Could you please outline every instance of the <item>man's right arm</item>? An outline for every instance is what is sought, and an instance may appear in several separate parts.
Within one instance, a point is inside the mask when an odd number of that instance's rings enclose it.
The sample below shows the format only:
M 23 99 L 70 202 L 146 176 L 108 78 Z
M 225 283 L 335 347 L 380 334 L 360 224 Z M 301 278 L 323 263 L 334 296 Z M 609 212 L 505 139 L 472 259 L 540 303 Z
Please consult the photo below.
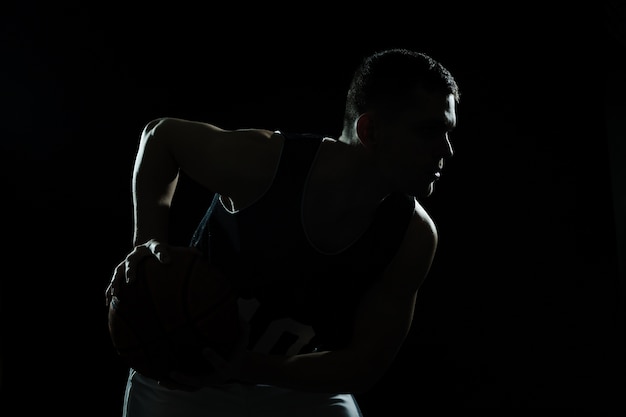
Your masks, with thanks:
M 168 242 L 169 210 L 176 187 L 180 170 L 184 171 L 194 180 L 209 190 L 230 198 L 236 205 L 241 206 L 253 201 L 264 191 L 271 181 L 280 152 L 276 139 L 270 142 L 273 132 L 260 129 L 234 130 L 224 130 L 210 124 L 173 118 L 164 118 L 148 123 L 142 133 L 135 161 L 132 180 L 133 214 L 134 225 L 133 242 L 135 246 L 151 239 L 162 242 Z
M 162 262 L 167 262 L 167 250 L 170 214 L 170 208 L 181 170 L 212 192 L 219 193 L 237 209 L 252 203 L 270 186 L 281 154 L 283 139 L 281 135 L 262 129 L 224 130 L 210 124 L 173 118 L 161 118 L 149 122 L 142 132 L 135 160 L 132 179 L 133 221 L 133 250 L 115 267 L 112 278 L 105 292 L 107 306 L 111 302 L 115 287 L 124 281 L 133 281 L 137 264 L 144 256 L 155 256 Z

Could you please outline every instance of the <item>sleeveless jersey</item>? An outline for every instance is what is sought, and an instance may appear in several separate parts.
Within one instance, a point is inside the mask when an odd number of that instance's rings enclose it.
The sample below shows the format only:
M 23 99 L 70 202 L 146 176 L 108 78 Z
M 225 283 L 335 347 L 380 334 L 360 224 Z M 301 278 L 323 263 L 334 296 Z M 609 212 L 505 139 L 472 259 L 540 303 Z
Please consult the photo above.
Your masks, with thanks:
M 283 134 L 285 139 L 280 160 L 273 183 L 263 196 L 252 205 L 234 213 L 226 210 L 217 194 L 195 232 L 191 244 L 206 252 L 211 262 L 230 278 L 239 290 L 241 315 L 250 323 L 250 349 L 262 352 L 287 355 L 340 348 L 348 343 L 357 306 L 361 297 L 374 282 L 379 279 L 401 243 L 414 209 L 413 197 L 403 194 L 391 194 L 381 202 L 369 227 L 359 239 L 346 249 L 336 254 L 321 253 L 312 246 L 306 236 L 301 219 L 303 192 L 309 171 L 323 137 L 311 134 Z

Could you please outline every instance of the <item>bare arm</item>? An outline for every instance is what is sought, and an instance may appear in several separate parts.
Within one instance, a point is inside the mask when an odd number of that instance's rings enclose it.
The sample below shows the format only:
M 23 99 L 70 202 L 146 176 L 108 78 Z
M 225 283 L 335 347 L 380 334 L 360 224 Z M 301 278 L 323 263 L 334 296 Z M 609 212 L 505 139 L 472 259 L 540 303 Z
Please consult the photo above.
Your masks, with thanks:
M 358 310 L 353 338 L 349 346 L 342 350 L 289 356 L 267 356 L 249 352 L 244 359 L 242 378 L 249 381 L 312 391 L 363 393 L 370 389 L 387 370 L 395 358 L 410 329 L 418 290 L 429 270 L 436 250 L 437 238 L 435 226 L 420 206 L 416 204 L 416 211 L 399 251 L 387 269 L 383 278 L 365 296 Z
M 106 305 L 110 304 L 115 291 L 115 286 L 124 281 L 129 282 L 135 278 L 137 262 L 145 256 L 155 256 L 163 262 L 167 262 L 167 251 L 165 247 L 168 242 L 170 208 L 181 170 L 212 192 L 221 194 L 237 207 L 247 205 L 264 192 L 271 183 L 282 148 L 282 137 L 267 130 L 253 129 L 228 131 L 206 123 L 170 118 L 163 118 L 149 122 L 142 132 L 135 160 L 132 179 L 133 219 L 133 250 L 114 269 L 112 278 L 105 291 Z
M 142 133 L 135 161 L 132 182 L 134 231 L 133 242 L 135 246 L 151 239 L 161 242 L 168 242 L 168 228 L 169 210 L 178 180 L 179 170 L 183 170 L 193 179 L 210 190 L 231 198 L 236 204 L 243 205 L 252 200 L 267 187 L 274 172 L 273 164 L 275 164 L 279 155 L 281 142 L 277 139 L 267 140 L 273 136 L 271 131 L 256 129 L 227 131 L 209 124 L 172 118 L 164 118 L 149 123 Z

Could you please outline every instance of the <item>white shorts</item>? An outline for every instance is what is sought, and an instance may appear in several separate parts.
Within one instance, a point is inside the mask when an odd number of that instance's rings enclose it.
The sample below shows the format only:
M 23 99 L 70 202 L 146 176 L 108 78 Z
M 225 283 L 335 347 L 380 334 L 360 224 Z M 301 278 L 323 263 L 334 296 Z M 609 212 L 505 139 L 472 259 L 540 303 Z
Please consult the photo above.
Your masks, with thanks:
M 363 417 L 353 395 L 303 392 L 263 385 L 227 384 L 218 388 L 205 388 L 192 392 L 168 389 L 161 386 L 154 380 L 138 373 L 131 369 L 128 377 L 123 406 L 123 417 L 322 417 Z

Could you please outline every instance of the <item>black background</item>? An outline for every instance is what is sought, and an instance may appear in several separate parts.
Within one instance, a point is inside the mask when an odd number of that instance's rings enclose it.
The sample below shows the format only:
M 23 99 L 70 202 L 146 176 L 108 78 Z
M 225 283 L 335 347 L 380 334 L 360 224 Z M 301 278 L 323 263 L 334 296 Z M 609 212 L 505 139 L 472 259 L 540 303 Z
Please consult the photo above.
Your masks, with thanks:
M 139 8 L 130 5 L 22 2 L 3 6 L 2 152 L 4 239 L 2 286 L 2 408 L 18 407 L 26 414 L 42 409 L 67 415 L 120 416 L 126 369 L 114 353 L 107 333 L 104 291 L 113 268 L 131 247 L 130 173 L 140 130 L 152 118 L 168 116 L 205 120 L 226 128 L 257 127 L 339 134 L 344 96 L 351 73 L 363 55 L 385 47 L 408 47 L 429 53 L 453 71 L 463 92 L 453 139 L 456 153 L 434 195 L 424 203 L 440 228 L 440 246 L 430 276 L 421 289 L 413 329 L 394 366 L 372 392 L 358 397 L 366 417 L 397 415 L 403 410 L 430 416 L 433 409 L 480 408 L 589 410 L 598 415 L 620 415 L 624 410 L 624 168 L 624 8 L 610 2 L 550 9 L 527 2 L 504 6 L 408 4 L 346 5 L 340 10 L 313 4 L 288 6 L 275 10 L 240 5 L 199 7 L 176 2 Z M 191 205 L 190 212 L 175 211 L 175 220 L 182 228 L 181 240 L 202 212 L 207 198 L 191 183 L 185 183 L 179 200 Z

